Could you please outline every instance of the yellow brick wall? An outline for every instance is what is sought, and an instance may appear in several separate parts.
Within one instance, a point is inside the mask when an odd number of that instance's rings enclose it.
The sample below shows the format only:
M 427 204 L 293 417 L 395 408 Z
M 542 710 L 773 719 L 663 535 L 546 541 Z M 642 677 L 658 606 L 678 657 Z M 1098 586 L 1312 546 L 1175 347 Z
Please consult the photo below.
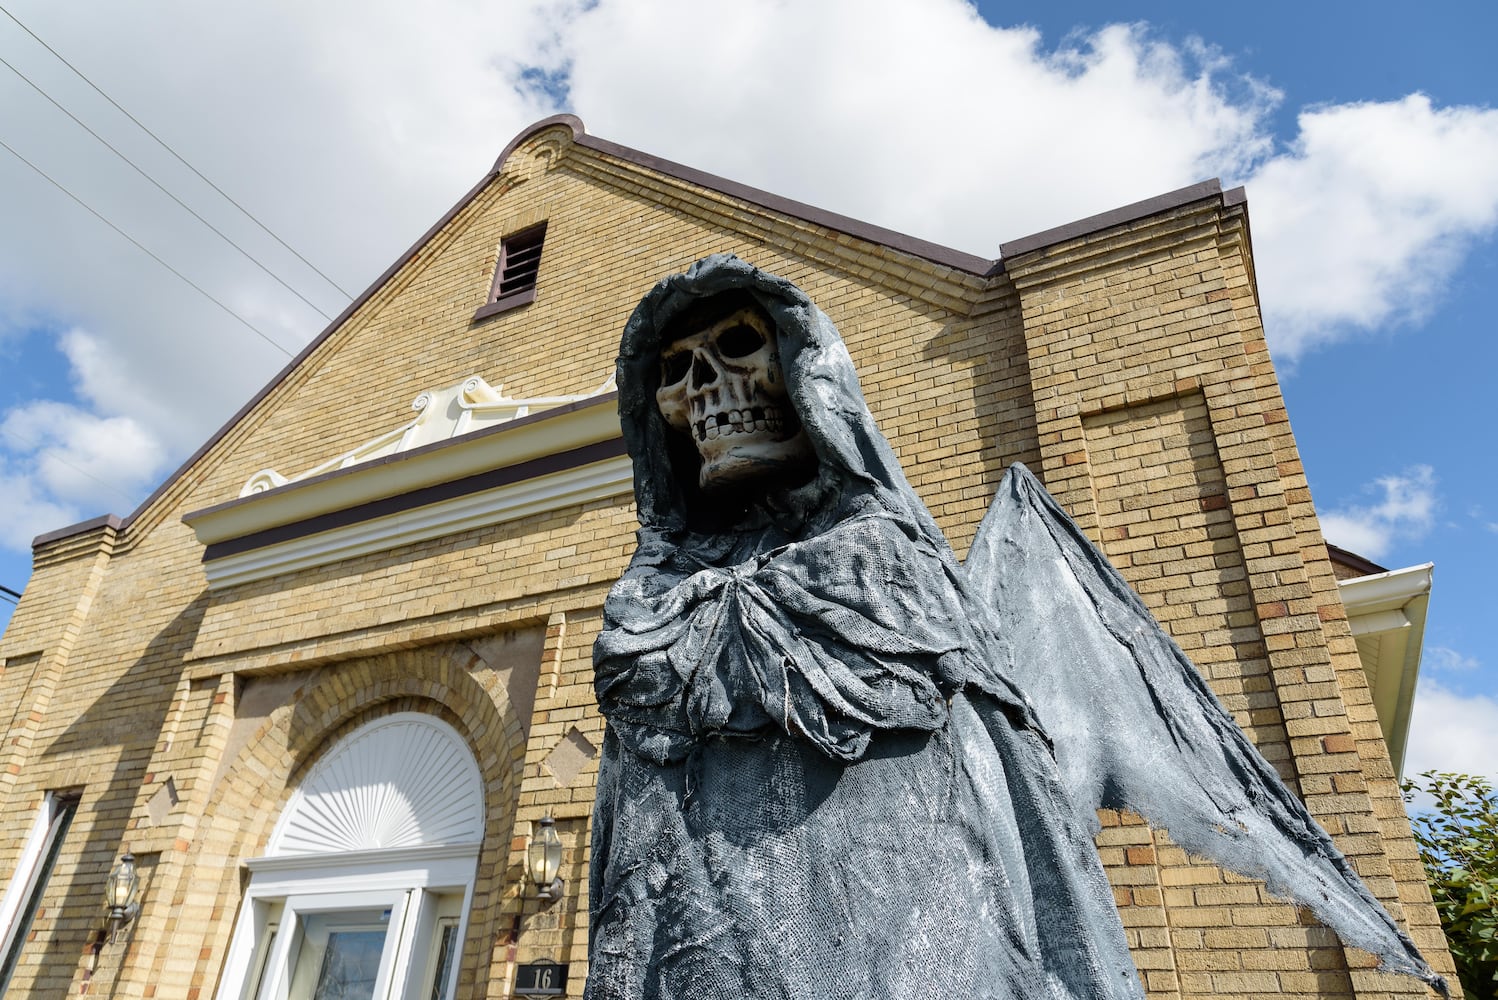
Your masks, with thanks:
M 1394 821 L 1397 792 L 1342 612 L 1257 315 L 1245 253 L 1242 210 L 1204 201 L 1008 261 L 1023 309 L 1046 484 L 1102 546 L 1198 665 L 1220 697 L 1345 851 L 1376 894 L 1449 973 L 1418 867 L 1390 865 L 1413 858 L 1407 824 Z M 1138 948 L 1147 953 L 1146 981 L 1153 996 L 1424 996 L 1419 985 L 1370 972 L 1368 955 L 1347 953 L 1319 927 L 1304 927 L 1294 908 L 1268 898 L 1261 885 L 1192 862 L 1164 836 L 1119 817 L 1100 840 Z
M 0 872 L 10 866 L 46 789 L 83 788 L 84 798 L 14 988 L 19 997 L 88 989 L 97 996 L 208 998 L 215 987 L 244 888 L 241 861 L 261 854 L 279 812 L 315 760 L 358 724 L 397 710 L 439 715 L 470 742 L 489 790 L 484 848 L 464 952 L 459 996 L 508 997 L 516 964 L 544 956 L 570 963 L 574 997 L 586 973 L 588 826 L 603 725 L 592 699 L 591 652 L 605 594 L 633 551 L 633 505 L 603 500 L 210 593 L 184 513 L 229 500 L 263 467 L 294 475 L 406 421 L 415 395 L 476 373 L 513 395 L 590 392 L 609 375 L 624 319 L 652 282 L 711 252 L 730 251 L 800 284 L 843 331 L 871 408 L 917 490 L 962 555 L 1007 464 L 1025 460 L 1096 538 L 1198 665 L 1239 720 L 1439 966 L 1446 960 L 1259 327 L 1241 209 L 1210 199 L 1020 256 L 990 278 L 955 270 L 758 207 L 575 144 L 558 128 L 522 143 L 499 176 L 121 533 L 106 527 L 47 546 L 0 650 L 0 703 L 8 714 L 0 777 Z M 1099 842 L 1150 995 L 1376 997 L 1422 992 L 1367 970 L 1368 962 L 1254 883 L 1197 863 L 1133 817 L 1108 815 Z M 549 226 L 534 304 L 477 322 L 503 236 L 544 219 Z M 141 917 L 89 967 L 104 873 L 128 847 L 149 876 Z M 550 813 L 565 844 L 565 898 L 545 905 L 523 888 L 524 846 L 534 823 Z

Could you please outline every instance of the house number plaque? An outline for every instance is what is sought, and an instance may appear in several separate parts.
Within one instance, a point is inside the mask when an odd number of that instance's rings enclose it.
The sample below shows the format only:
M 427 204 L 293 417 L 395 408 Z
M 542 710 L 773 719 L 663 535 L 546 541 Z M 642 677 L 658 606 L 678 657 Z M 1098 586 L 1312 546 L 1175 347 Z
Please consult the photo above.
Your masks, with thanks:
M 515 991 L 515 996 L 562 996 L 565 992 L 568 966 L 547 960 L 533 962 L 518 966 Z

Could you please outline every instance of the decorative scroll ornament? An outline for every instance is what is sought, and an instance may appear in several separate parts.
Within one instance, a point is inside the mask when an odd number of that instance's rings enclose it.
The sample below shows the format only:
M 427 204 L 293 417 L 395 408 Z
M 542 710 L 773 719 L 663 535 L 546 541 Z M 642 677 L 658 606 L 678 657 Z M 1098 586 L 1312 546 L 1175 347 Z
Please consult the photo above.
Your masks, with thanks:
M 480 376 L 472 375 L 455 385 L 423 392 L 412 401 L 411 408 L 419 414 L 415 419 L 300 474 L 288 477 L 271 468 L 261 470 L 247 480 L 239 495 L 244 497 L 315 477 L 319 475 L 450 439 L 563 405 L 583 401 L 613 390 L 615 381 L 612 376 L 592 393 L 540 397 L 514 398 L 503 395 L 503 385 L 491 386 Z

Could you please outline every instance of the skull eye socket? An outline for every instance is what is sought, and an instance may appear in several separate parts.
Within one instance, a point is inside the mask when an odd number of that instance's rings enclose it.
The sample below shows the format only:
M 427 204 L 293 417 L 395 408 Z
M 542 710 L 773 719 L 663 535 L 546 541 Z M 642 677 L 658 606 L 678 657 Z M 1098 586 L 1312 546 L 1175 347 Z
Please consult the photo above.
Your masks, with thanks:
M 680 352 L 664 356 L 661 360 L 661 385 L 673 385 L 683 379 L 691 368 L 692 356 L 690 352 Z
M 729 358 L 743 358 L 758 351 L 765 343 L 765 337 L 751 325 L 739 323 L 722 332 L 717 341 L 717 347 L 722 355 Z

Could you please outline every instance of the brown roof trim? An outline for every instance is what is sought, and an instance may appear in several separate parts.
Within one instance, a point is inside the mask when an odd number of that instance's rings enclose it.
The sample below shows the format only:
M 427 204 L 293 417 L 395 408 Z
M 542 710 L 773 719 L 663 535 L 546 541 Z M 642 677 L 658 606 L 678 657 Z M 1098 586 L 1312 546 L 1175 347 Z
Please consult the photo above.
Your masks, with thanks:
M 122 519 L 112 516 L 119 531 L 127 528 L 236 426 L 337 329 L 418 254 L 420 250 L 499 175 L 508 157 L 519 145 L 537 133 L 556 126 L 568 126 L 578 145 L 751 203 L 967 273 L 988 277 L 1003 271 L 1005 258 L 1222 193 L 1219 182 L 1212 180 L 1001 245 L 1001 258 L 989 260 L 821 209 L 588 135 L 579 117 L 561 113 L 536 122 L 519 132 L 506 146 L 489 172 L 315 337 L 129 515 Z M 97 519 L 36 536 L 32 548 L 98 527 Z
M 1248 271 L 1253 300 L 1257 308 L 1261 302 L 1257 280 L 1256 267 L 1251 263 L 1254 259 L 1250 217 L 1247 208 L 1247 195 L 1245 186 L 1238 186 L 1224 192 L 1222 198 L 1223 208 L 1243 207 L 1242 219 L 1243 235 L 1246 253 L 1245 259 L 1250 265 L 1245 269 Z
M 497 176 L 505 158 L 522 142 L 534 133 L 557 124 L 566 124 L 581 128 L 581 121 L 570 115 L 557 115 L 533 124 L 509 143 L 495 166 L 337 316 L 200 447 L 191 455 L 118 526 L 125 529 L 147 509 L 260 403 L 340 326 L 370 299 Z M 87 530 L 92 522 L 84 523 L 42 535 L 33 541 L 33 547 Z
M 1365 576 L 1388 572 L 1388 568 L 1382 566 L 1354 553 L 1336 546 L 1328 542 L 1326 546 L 1330 560 L 1356 571 Z
M 102 527 L 109 527 L 119 532 L 127 522 L 113 514 L 106 514 L 88 520 L 40 534 L 33 539 L 32 544 L 33 550 L 62 539 L 96 530 Z
M 1038 233 L 1001 244 L 1001 258 L 1007 259 L 1119 225 L 1125 224 L 1211 197 L 1222 197 L 1221 185 L 1217 179 L 1211 179 Z
M 491 171 L 472 188 L 367 288 L 341 312 L 218 430 L 124 520 L 126 528 L 146 509 L 260 403 L 335 331 L 366 303 L 444 227 L 490 183 L 495 175 Z
M 448 481 L 267 529 L 206 546 L 201 560 L 205 562 L 355 524 L 400 513 L 420 507 L 618 457 L 626 453 L 623 438 L 613 438 L 566 451 Z
M 509 157 L 518 146 L 539 132 L 558 126 L 565 126 L 572 130 L 574 142 L 585 134 L 585 128 L 581 119 L 573 114 L 562 113 L 542 119 L 526 127 L 507 144 L 496 159 L 488 176 L 497 176 L 502 170 Z
M 787 215 L 956 270 L 982 277 L 990 276 L 1002 269 L 999 261 L 986 259 L 935 243 L 829 211 L 579 132 L 574 138 L 577 144 L 659 173 L 751 203 L 774 212 Z

